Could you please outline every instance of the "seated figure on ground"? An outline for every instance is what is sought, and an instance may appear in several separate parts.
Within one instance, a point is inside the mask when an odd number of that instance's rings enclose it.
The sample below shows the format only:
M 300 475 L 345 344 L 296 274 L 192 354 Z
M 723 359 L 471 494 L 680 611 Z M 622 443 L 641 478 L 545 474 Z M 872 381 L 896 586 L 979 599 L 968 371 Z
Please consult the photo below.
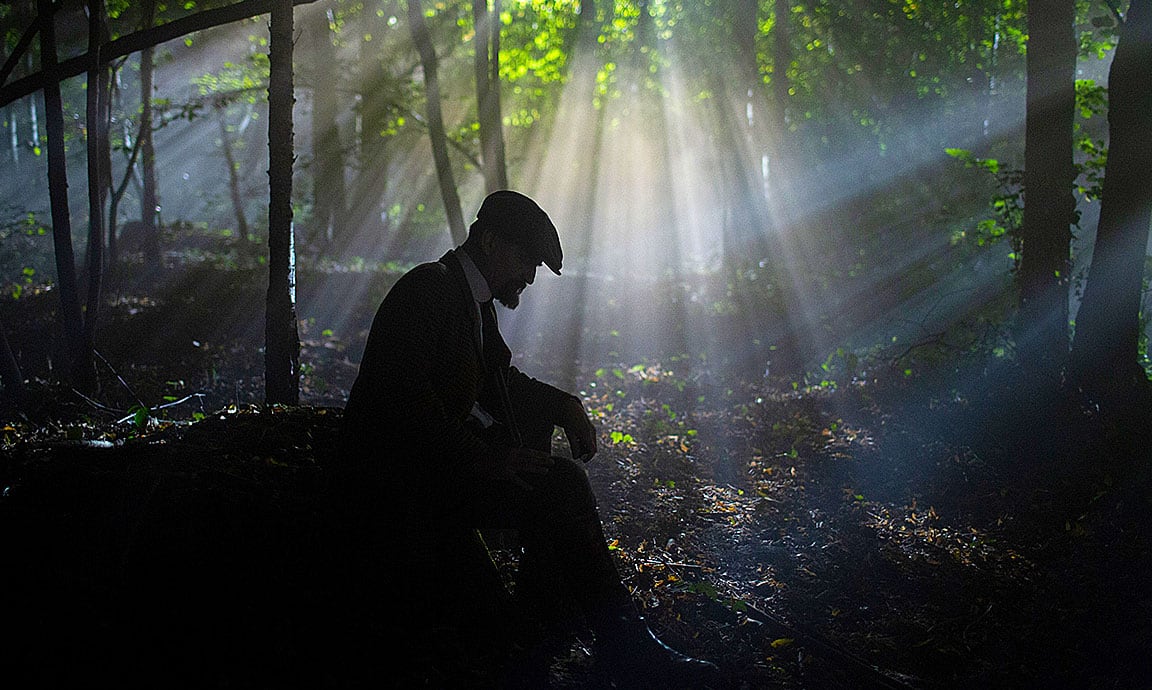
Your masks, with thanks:
M 526 619 L 543 620 L 562 611 L 594 636 L 593 654 L 599 668 L 628 686 L 707 687 L 719 675 L 716 665 L 681 654 L 658 640 L 638 611 L 620 577 L 606 543 L 585 465 L 597 453 L 597 432 L 579 398 L 526 375 L 510 364 L 512 355 L 499 331 L 493 299 L 513 310 L 541 264 L 560 275 L 563 256 L 558 233 L 548 215 L 530 197 L 504 189 L 485 197 L 465 242 L 435 261 L 418 265 L 396 281 L 378 309 L 344 414 L 335 498 L 348 524 L 358 525 L 352 576 L 363 581 L 391 568 L 390 562 L 421 550 L 419 546 L 401 550 L 396 545 L 397 533 L 459 534 L 461 530 L 514 530 L 523 551 L 518 570 L 515 607 Z M 573 458 L 551 455 L 554 428 L 564 430 Z

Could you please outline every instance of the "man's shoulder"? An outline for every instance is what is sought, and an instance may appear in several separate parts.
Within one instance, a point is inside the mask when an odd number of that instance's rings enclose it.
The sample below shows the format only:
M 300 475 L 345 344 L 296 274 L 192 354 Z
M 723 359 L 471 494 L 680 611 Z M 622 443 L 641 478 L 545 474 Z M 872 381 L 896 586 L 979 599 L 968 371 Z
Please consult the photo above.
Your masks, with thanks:
M 438 260 L 417 265 L 406 272 L 397 282 L 396 286 L 412 286 L 412 287 L 445 282 L 448 277 L 448 268 Z
M 448 267 L 440 261 L 434 261 L 417 265 L 404 274 L 389 291 L 389 296 L 392 300 L 401 299 L 407 300 L 418 296 L 422 300 L 448 299 L 460 290 Z

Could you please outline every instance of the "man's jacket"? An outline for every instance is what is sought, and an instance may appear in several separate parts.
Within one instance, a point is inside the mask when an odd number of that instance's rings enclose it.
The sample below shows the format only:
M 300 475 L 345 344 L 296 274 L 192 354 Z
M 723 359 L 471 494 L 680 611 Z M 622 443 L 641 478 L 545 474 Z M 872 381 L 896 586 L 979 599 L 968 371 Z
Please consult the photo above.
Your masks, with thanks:
M 484 353 L 480 343 L 480 326 L 467 278 L 454 249 L 435 262 L 421 264 L 402 276 L 385 297 L 374 319 L 360 368 L 344 412 L 344 427 L 339 461 L 344 467 L 390 483 L 397 480 L 411 488 L 426 486 L 454 465 L 489 462 L 498 451 L 481 437 L 471 415 L 475 402 L 496 417 L 506 421 L 498 387 L 497 368 L 503 373 L 510 396 L 519 406 L 555 415 L 570 395 L 526 375 L 510 365 L 511 352 L 495 327 L 483 331 Z

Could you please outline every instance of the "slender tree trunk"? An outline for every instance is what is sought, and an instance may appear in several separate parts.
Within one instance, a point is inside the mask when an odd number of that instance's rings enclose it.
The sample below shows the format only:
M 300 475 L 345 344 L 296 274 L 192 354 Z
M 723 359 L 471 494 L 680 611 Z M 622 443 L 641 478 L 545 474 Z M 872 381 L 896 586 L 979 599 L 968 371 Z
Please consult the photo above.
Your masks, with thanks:
M 1021 306 L 1017 340 L 1027 367 L 1047 378 L 1056 379 L 1067 358 L 1068 346 L 1068 286 L 1071 227 L 1075 205 L 1072 188 L 1074 178 L 1073 155 L 1074 79 L 1077 46 L 1075 34 L 1075 3 L 1071 0 L 1032 0 L 1029 6 L 1028 21 L 1025 169 L 1024 185 L 1026 194 L 1022 234 L 1022 258 L 1018 276 Z
M 107 244 L 108 250 L 106 264 L 110 266 L 116 262 L 119 249 L 118 224 L 116 220 L 118 216 L 118 206 L 128 186 L 134 180 L 134 171 L 140 150 L 138 138 L 136 145 L 132 147 L 121 182 L 116 188 L 111 190 L 109 200 L 107 238 Z
M 37 0 L 37 7 L 41 22 L 41 57 L 45 106 L 49 188 L 54 248 L 60 296 L 59 318 L 64 340 L 65 367 L 59 368 L 70 375 L 73 363 L 80 359 L 83 346 L 83 320 L 78 289 L 69 210 L 67 172 L 64 143 L 63 110 L 57 71 L 57 53 L 52 4 L 51 0 Z
M 299 404 L 299 357 L 300 347 L 295 305 L 295 265 L 291 195 L 294 156 L 293 141 L 293 0 L 279 0 L 273 4 L 270 24 L 269 141 L 269 284 L 267 296 L 265 339 L 265 396 L 267 404 Z
M 105 10 L 103 0 L 88 0 L 89 53 L 95 56 L 88 74 L 86 101 L 88 194 L 89 226 L 87 251 L 87 295 L 83 329 L 83 344 L 78 356 L 72 363 L 72 383 L 82 392 L 90 394 L 96 390 L 97 384 L 93 357 L 96 325 L 101 297 L 104 257 L 104 206 L 106 194 L 106 156 L 105 141 L 108 135 L 106 109 L 108 68 L 99 58 L 103 43 Z
M 142 191 L 141 198 L 141 220 L 144 231 L 144 254 L 146 263 L 157 268 L 161 267 L 158 219 L 160 209 L 156 175 L 156 167 L 153 132 L 153 113 L 152 98 L 154 75 L 154 47 L 147 47 L 140 52 L 141 125 L 138 143 Z M 151 29 L 155 20 L 156 0 L 141 0 L 141 30 Z
M 344 176 L 344 160 L 337 120 L 340 103 L 335 85 L 338 79 L 335 49 L 332 43 L 328 18 L 324 6 L 309 8 L 307 15 L 309 22 L 310 70 L 312 79 L 313 227 L 312 238 L 328 242 L 334 241 L 337 230 L 344 222 L 346 195 Z
M 1109 146 L 1095 248 L 1083 300 L 1077 318 L 1072 358 L 1080 381 L 1086 388 L 1115 397 L 1131 392 L 1133 382 L 1147 383 L 1143 369 L 1137 364 L 1143 282 L 1152 211 L 1152 150 L 1147 137 L 1152 128 L 1152 0 L 1132 0 L 1110 70 L 1108 104 Z
M 477 93 L 479 134 L 486 191 L 491 192 L 508 187 L 499 94 L 499 0 L 495 0 L 496 6 L 493 11 L 489 11 L 487 0 L 473 0 L 472 5 L 475 29 L 474 50 L 474 68 Z
M 12 402 L 18 406 L 24 401 L 25 389 L 23 376 L 6 335 L 6 329 L 0 323 L 0 383 L 2 387 L 0 391 L 2 398 Z
M 361 42 L 357 45 L 356 76 L 360 97 L 357 128 L 358 146 L 352 181 L 349 208 L 346 218 L 347 226 L 358 228 L 361 234 L 378 238 L 387 228 L 386 217 L 383 213 L 382 202 L 388 196 L 391 141 L 384 133 L 389 127 L 388 94 L 395 92 L 393 85 L 398 81 L 389 70 L 389 66 L 377 52 L 378 42 Z M 373 18 L 362 14 L 355 30 L 376 35 L 378 31 L 391 31 L 395 29 L 374 22 Z M 394 16 L 401 14 L 401 7 L 393 0 L 386 4 L 384 14 Z
M 427 106 L 427 121 L 431 146 L 451 236 L 456 244 L 462 244 L 466 238 L 467 232 L 461 210 L 461 206 L 448 153 L 446 136 L 441 109 L 437 56 L 424 20 L 424 11 L 420 0 L 408 0 L 409 27 L 423 67 Z
M 791 62 L 790 14 L 791 6 L 789 0 L 774 0 L 774 22 L 772 32 L 772 71 L 771 84 L 777 124 L 781 132 L 787 132 L 788 122 L 788 105 L 790 101 L 789 84 L 787 73 Z
M 229 131 L 226 119 L 227 106 L 219 103 L 216 107 L 220 133 L 222 150 L 227 168 L 229 189 L 229 194 L 237 226 L 237 235 L 246 251 L 247 245 L 251 239 L 249 227 L 246 220 L 245 207 L 241 189 L 238 166 L 234 156 L 232 135 Z
M 758 22 L 758 3 L 754 0 L 736 0 L 733 7 L 733 32 L 736 43 L 735 63 L 738 75 L 735 92 L 724 101 L 740 108 L 720 127 L 729 127 L 733 146 L 729 150 L 740 170 L 736 173 L 740 182 L 736 190 L 732 212 L 737 256 L 743 259 L 753 258 L 764 253 L 753 245 L 764 237 L 763 225 L 767 216 L 764 191 L 763 158 L 768 154 L 765 142 L 769 124 L 757 59 L 756 41 Z
M 491 15 L 492 19 L 491 44 L 489 84 L 490 82 L 489 98 L 491 102 L 490 108 L 491 128 L 493 135 L 493 155 L 496 160 L 497 179 L 496 183 L 503 189 L 509 186 L 507 170 L 506 150 L 502 124 L 502 105 L 499 70 L 500 66 L 501 24 L 502 0 L 492 0 L 493 6 Z

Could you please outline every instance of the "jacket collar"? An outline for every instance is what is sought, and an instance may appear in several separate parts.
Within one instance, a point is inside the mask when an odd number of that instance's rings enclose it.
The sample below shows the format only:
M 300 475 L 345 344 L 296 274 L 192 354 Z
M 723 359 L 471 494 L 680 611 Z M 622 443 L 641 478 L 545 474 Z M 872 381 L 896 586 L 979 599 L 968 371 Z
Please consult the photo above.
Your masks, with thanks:
M 472 296 L 476 303 L 481 304 L 491 301 L 493 297 L 489 284 L 466 249 L 459 248 L 453 251 L 453 254 L 459 261 L 469 285 Z

